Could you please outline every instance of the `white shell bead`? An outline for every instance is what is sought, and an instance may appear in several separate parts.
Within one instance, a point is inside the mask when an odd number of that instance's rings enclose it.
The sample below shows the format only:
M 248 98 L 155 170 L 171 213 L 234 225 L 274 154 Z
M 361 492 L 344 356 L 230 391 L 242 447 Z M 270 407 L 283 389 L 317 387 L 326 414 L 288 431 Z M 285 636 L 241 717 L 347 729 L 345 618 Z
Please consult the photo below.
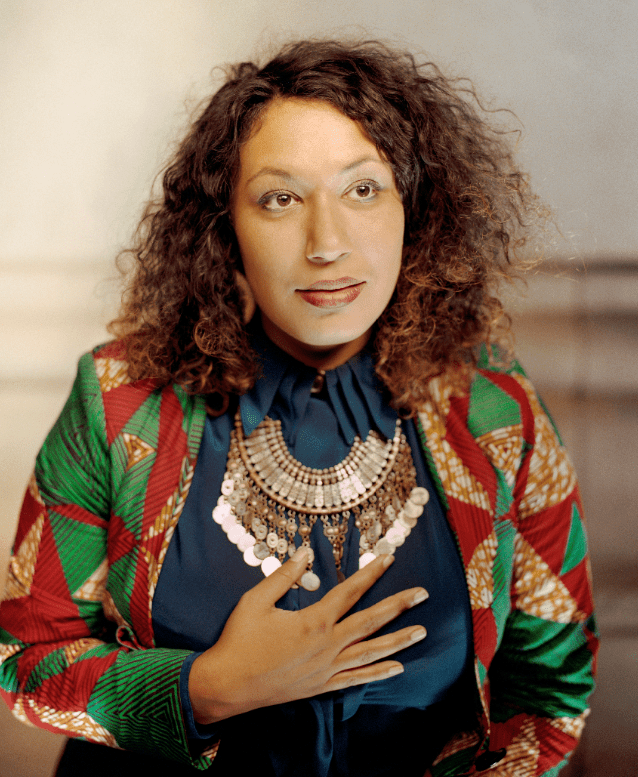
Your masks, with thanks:
M 390 554 L 393 553 L 394 547 L 385 539 L 381 539 L 376 543 L 374 547 L 374 551 L 376 555 Z
M 227 534 L 228 538 L 233 544 L 237 544 L 242 537 L 242 536 L 246 535 L 246 531 L 244 527 L 240 524 L 236 524 L 230 528 Z
M 314 591 L 318 589 L 320 585 L 320 580 L 318 576 L 313 572 L 307 571 L 302 576 L 300 581 L 300 585 L 306 590 L 310 591 Z
M 361 555 L 359 561 L 359 568 L 361 569 L 374 560 L 376 557 L 375 553 L 371 552 L 368 552 Z
M 417 518 L 421 516 L 423 512 L 423 506 L 416 504 L 410 500 L 405 503 L 404 510 L 405 515 L 411 518 Z
M 254 545 L 253 550 L 254 555 L 261 562 L 270 555 L 270 551 L 265 542 L 259 542 Z
M 265 576 L 269 576 L 281 566 L 281 562 L 277 558 L 273 556 L 269 556 L 261 563 L 261 567 L 262 571 Z
M 420 505 L 424 505 L 428 502 L 430 497 L 429 493 L 426 488 L 420 487 L 413 488 L 411 493 L 409 499 L 416 504 Z
M 232 514 L 225 517 L 221 525 L 223 530 L 227 533 L 231 530 L 231 528 L 238 524 L 235 516 Z
M 243 553 L 245 551 L 250 547 L 256 545 L 256 540 L 251 534 L 246 533 L 238 540 L 237 545 L 238 549 Z
M 405 535 L 401 532 L 394 528 L 388 530 L 384 538 L 391 544 L 397 547 L 401 546 L 405 541 Z
M 276 548 L 279 540 L 278 534 L 271 532 L 266 536 L 266 542 L 269 548 Z
M 418 521 L 417 517 L 410 517 L 402 510 L 399 514 L 398 520 L 406 526 L 406 527 L 411 529 L 415 527 Z
M 215 522 L 219 524 L 223 523 L 224 519 L 231 515 L 231 507 L 227 504 L 223 504 L 215 507 L 212 512 L 212 516 Z
M 253 567 L 259 566 L 263 562 L 254 555 L 253 548 L 255 546 L 251 546 L 244 551 L 243 555 L 245 563 Z
M 222 495 L 227 496 L 233 493 L 235 484 L 233 479 L 223 480 L 221 487 L 221 491 Z

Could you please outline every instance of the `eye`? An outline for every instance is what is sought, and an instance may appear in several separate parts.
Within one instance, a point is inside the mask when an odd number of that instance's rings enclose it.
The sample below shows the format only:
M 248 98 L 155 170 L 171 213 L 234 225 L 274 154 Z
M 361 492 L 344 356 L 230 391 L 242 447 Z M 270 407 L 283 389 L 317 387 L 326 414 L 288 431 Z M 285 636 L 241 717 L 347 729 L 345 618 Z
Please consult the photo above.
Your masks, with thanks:
M 287 192 L 269 192 L 259 199 L 258 204 L 265 210 L 271 212 L 281 212 L 291 208 L 296 201 L 296 198 L 291 194 Z
M 379 184 L 373 181 L 362 181 L 357 183 L 348 190 L 347 194 L 350 199 L 361 202 L 368 202 L 374 200 L 379 192 L 382 188 Z

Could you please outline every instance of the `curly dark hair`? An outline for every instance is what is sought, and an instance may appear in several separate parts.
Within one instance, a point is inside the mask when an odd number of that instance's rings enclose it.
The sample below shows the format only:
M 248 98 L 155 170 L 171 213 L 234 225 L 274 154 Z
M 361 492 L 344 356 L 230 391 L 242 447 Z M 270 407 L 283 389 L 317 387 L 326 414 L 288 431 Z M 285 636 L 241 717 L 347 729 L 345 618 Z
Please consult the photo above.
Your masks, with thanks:
M 302 41 L 289 44 L 263 67 L 246 62 L 228 68 L 226 82 L 212 97 L 193 124 L 163 176 L 163 197 L 148 204 L 132 247 L 122 255 L 134 256 L 134 271 L 118 317 L 109 326 L 110 332 L 125 340 L 131 377 L 178 383 L 190 392 L 207 394 L 225 408 L 230 397 L 247 391 L 255 382 L 258 368 L 243 325 L 241 292 L 233 272 L 243 267 L 230 217 L 231 192 L 238 173 L 240 146 L 248 139 L 260 114 L 274 98 L 293 97 L 325 101 L 359 124 L 392 168 L 405 211 L 405 232 L 401 274 L 394 295 L 375 327 L 373 342 L 377 373 L 391 392 L 394 405 L 412 414 L 428 396 L 428 379 L 455 365 L 474 364 L 481 344 L 501 342 L 509 331 L 509 321 L 495 293 L 501 281 L 514 275 L 523 263 L 519 251 L 546 213 L 513 160 L 510 133 L 491 125 L 467 80 L 447 79 L 433 63 L 419 65 L 411 54 L 399 52 L 379 42 Z

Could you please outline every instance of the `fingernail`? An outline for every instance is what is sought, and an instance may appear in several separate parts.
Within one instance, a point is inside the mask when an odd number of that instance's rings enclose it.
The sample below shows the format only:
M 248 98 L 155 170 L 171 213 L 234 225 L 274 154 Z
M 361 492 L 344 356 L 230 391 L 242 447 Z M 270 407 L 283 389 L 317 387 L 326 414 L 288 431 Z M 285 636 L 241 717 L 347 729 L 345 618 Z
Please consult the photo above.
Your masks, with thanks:
M 413 598 L 413 604 L 417 604 L 423 601 L 428 598 L 429 594 L 428 593 L 425 589 L 422 589 L 416 593 Z
M 384 557 L 383 562 L 383 567 L 386 568 L 391 564 L 392 564 L 394 560 L 394 556 L 391 554 L 389 554 Z
M 294 562 L 298 562 L 307 561 L 308 555 L 307 548 L 302 546 L 298 548 L 291 558 Z
M 402 665 L 398 665 L 391 667 L 388 671 L 388 676 L 392 676 L 397 675 L 404 672 L 404 668 Z
M 416 629 L 411 632 L 410 637 L 412 641 L 418 641 L 426 636 L 426 632 L 425 628 L 421 627 Z

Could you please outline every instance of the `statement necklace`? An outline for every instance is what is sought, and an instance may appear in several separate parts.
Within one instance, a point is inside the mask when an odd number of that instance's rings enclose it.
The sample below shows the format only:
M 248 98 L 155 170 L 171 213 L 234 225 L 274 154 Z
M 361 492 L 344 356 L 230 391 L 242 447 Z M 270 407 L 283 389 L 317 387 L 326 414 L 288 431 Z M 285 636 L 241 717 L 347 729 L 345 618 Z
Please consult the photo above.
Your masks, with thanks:
M 339 581 L 344 581 L 341 565 L 350 516 L 354 514 L 354 522 L 359 532 L 359 568 L 363 567 L 378 555 L 394 553 L 413 529 L 429 498 L 428 490 L 416 486 L 416 474 L 409 447 L 398 419 L 393 438 L 386 441 L 372 429 L 364 442 L 357 435 L 349 453 L 338 465 L 323 469 L 305 467 L 289 453 L 281 429 L 281 422 L 266 417 L 249 437 L 245 437 L 239 410 L 236 415 L 220 497 L 212 515 L 250 566 L 259 566 L 267 577 L 295 552 L 297 534 L 309 552 L 307 570 L 299 581 L 303 588 L 312 592 L 320 586 L 319 577 L 311 570 L 315 554 L 310 546 L 310 534 L 318 518 L 323 522 L 324 534 L 331 544 Z

